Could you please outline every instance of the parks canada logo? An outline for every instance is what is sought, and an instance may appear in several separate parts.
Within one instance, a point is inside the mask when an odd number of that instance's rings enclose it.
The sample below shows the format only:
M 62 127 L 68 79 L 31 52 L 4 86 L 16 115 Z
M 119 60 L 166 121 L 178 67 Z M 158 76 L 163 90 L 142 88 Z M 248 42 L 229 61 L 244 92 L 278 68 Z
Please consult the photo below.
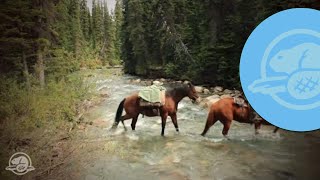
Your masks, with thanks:
M 30 157 L 25 153 L 21 152 L 17 152 L 11 156 L 9 160 L 9 164 L 6 168 L 6 170 L 12 171 L 14 174 L 19 175 L 23 175 L 31 171 L 35 170 L 36 169 L 32 166 L 32 162 Z

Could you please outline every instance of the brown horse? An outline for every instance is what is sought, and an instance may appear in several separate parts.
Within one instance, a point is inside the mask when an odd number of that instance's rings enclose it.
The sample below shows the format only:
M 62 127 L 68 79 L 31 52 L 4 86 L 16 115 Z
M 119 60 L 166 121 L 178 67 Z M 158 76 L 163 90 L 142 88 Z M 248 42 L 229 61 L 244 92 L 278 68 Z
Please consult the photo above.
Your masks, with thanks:
M 131 95 L 122 100 L 117 110 L 114 125 L 113 123 L 113 128 L 117 127 L 120 121 L 124 124 L 123 120 L 132 119 L 131 126 L 132 130 L 135 130 L 136 123 L 138 118 L 139 114 L 142 114 L 150 117 L 159 116 L 160 113 L 162 124 L 162 129 L 161 134 L 163 137 L 165 128 L 166 122 L 167 117 L 170 116 L 173 123 L 177 132 L 179 131 L 176 112 L 177 114 L 178 103 L 185 97 L 189 97 L 194 103 L 198 99 L 198 95 L 194 87 L 191 83 L 186 83 L 182 84 L 179 84 L 175 87 L 171 89 L 166 91 L 165 96 L 165 104 L 160 107 L 160 112 L 159 114 L 154 111 L 150 108 L 143 107 L 139 106 L 139 101 L 140 99 L 137 92 Z M 125 109 L 126 114 L 122 116 L 123 109 Z
M 211 105 L 207 119 L 207 121 L 204 129 L 201 135 L 204 136 L 212 125 L 219 120 L 223 125 L 223 129 L 222 134 L 225 136 L 227 136 L 232 120 L 235 120 L 241 123 L 248 123 L 252 124 L 252 122 L 255 126 L 256 134 L 258 134 L 258 130 L 260 129 L 261 125 L 261 124 L 270 125 L 272 125 L 270 123 L 265 120 L 261 118 L 260 119 L 256 119 L 253 117 L 254 113 L 251 107 L 247 101 L 245 99 L 243 105 L 240 105 L 234 102 L 234 98 L 224 98 Z M 279 127 L 275 127 L 274 133 L 276 133 Z

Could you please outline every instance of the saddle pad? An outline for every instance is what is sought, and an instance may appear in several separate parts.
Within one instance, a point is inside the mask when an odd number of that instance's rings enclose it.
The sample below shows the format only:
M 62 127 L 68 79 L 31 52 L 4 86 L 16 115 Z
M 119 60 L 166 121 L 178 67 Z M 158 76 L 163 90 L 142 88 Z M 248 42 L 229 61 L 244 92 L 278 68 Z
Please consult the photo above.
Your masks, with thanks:
M 141 98 L 140 98 L 139 102 L 139 106 L 144 107 L 151 107 L 158 108 L 162 106 L 162 105 L 164 105 L 159 102 L 154 102 L 156 103 L 149 102 Z
M 163 104 L 165 103 L 165 88 L 161 86 L 155 85 L 151 85 L 153 86 L 148 86 L 144 88 L 140 91 L 138 95 L 144 100 L 153 103 L 158 103 L 156 102 Z

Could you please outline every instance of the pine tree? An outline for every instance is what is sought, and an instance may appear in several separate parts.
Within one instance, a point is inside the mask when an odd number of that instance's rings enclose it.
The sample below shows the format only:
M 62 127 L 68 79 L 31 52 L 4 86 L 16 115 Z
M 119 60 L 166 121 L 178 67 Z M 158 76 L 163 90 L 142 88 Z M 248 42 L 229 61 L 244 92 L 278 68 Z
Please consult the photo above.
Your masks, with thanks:
M 115 49 L 115 55 L 116 61 L 120 61 L 121 45 L 120 35 L 121 33 L 121 29 L 123 21 L 123 17 L 122 8 L 123 8 L 122 1 L 120 0 L 116 0 L 116 3 L 114 13 L 114 19 L 115 37 L 114 43 Z
M 93 0 L 92 18 L 93 19 L 92 23 L 92 28 L 94 36 L 94 48 L 98 49 L 99 51 L 101 47 L 102 47 L 104 34 L 103 35 L 104 30 L 103 19 L 103 10 L 102 5 L 100 2 L 98 3 L 95 2 L 95 0 Z
M 80 54 L 80 50 L 82 46 L 83 40 L 83 34 L 81 26 L 80 13 L 80 5 L 79 0 L 71 0 L 70 7 L 71 23 L 72 36 L 73 46 L 73 51 L 75 55 L 76 59 L 77 59 Z
M 90 15 L 91 17 L 89 9 L 87 6 L 87 0 L 81 0 L 80 5 L 80 20 L 82 32 L 84 37 L 87 42 L 91 41 L 90 40 Z
M 121 46 L 121 59 L 123 59 L 124 63 L 124 71 L 127 73 L 133 74 L 135 73 L 135 69 L 136 61 L 134 57 L 133 56 L 133 46 L 131 42 L 131 40 L 129 36 L 129 15 L 128 11 L 129 7 L 129 0 L 123 0 L 123 6 L 124 10 L 123 15 L 123 23 L 121 29 L 121 35 L 120 33 L 122 45 Z
M 37 52 L 37 62 L 35 68 L 36 72 L 37 72 L 40 85 L 43 88 L 45 85 L 45 61 L 46 57 L 49 52 L 49 50 L 51 43 L 55 40 L 56 32 L 51 28 L 55 17 L 54 10 L 54 5 L 52 1 L 48 0 L 38 0 L 33 2 L 33 7 L 38 10 L 39 10 L 39 13 L 37 17 L 37 22 L 35 28 L 36 35 L 37 37 L 36 41 L 37 45 L 36 44 Z
M 104 43 L 103 48 L 102 50 L 104 55 L 105 61 L 107 61 L 110 65 L 114 65 L 117 64 L 115 54 L 115 48 L 114 46 L 115 42 L 115 38 L 114 33 L 115 35 L 114 24 L 112 18 L 109 13 L 108 7 L 106 1 L 104 1 Z
M 140 75 L 146 75 L 148 72 L 149 61 L 145 60 L 149 57 L 147 44 L 145 38 L 145 33 L 144 24 L 145 22 L 143 17 L 144 15 L 143 2 L 138 0 L 132 0 L 134 1 L 129 1 L 128 6 L 133 9 L 132 10 L 130 15 L 129 13 L 128 26 L 129 37 L 132 41 L 134 58 L 136 59 L 135 72 L 136 73 Z
M 97 38 L 96 39 L 97 35 L 96 33 L 97 25 L 97 9 L 96 0 L 92 0 L 92 11 L 91 24 L 92 44 L 93 49 L 95 49 L 97 44 L 96 40 Z
M 1 17 L 0 26 L 0 72 L 12 75 L 19 78 L 22 74 L 28 87 L 30 84 L 29 75 L 30 71 L 29 68 L 32 62 L 30 58 L 36 56 L 32 47 L 35 44 L 36 36 L 34 36 L 34 31 L 35 23 L 32 18 L 38 14 L 32 7 L 31 2 L 20 0 L 16 1 L 7 1 L 0 4 L 0 19 Z
M 60 2 L 56 5 L 56 11 L 57 13 L 56 22 L 54 23 L 54 27 L 57 32 L 59 46 L 64 48 L 65 50 L 69 51 L 73 51 L 74 49 L 72 26 L 72 19 L 73 19 L 70 13 L 71 4 L 71 0 L 66 0 L 62 1 L 58 1 Z

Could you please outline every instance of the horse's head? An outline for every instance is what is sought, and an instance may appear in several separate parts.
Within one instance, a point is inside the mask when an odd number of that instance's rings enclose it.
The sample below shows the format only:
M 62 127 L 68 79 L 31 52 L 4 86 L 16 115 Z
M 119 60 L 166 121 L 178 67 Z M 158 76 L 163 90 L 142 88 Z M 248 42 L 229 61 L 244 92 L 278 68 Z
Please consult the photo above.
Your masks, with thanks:
M 199 97 L 195 89 L 194 85 L 190 82 L 186 82 L 185 84 L 186 84 L 188 88 L 187 95 L 192 101 L 194 103 L 196 102 Z

